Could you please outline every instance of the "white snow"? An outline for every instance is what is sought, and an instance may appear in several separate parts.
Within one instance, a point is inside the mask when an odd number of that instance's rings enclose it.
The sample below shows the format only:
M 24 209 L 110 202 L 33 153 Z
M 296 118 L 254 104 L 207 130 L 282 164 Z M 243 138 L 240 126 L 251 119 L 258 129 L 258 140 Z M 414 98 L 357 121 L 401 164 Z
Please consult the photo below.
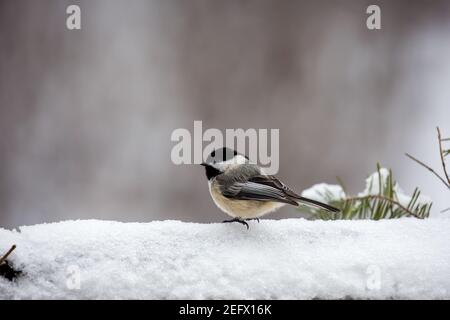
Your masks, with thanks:
M 379 173 L 376 171 L 369 176 L 366 180 L 366 186 L 363 192 L 359 193 L 358 196 L 375 195 L 379 194 L 380 190 L 380 177 L 381 179 L 381 184 L 386 187 L 388 177 L 389 175 L 389 170 L 385 168 L 380 168 Z M 397 185 L 396 183 L 393 188 L 396 189 Z
M 345 193 L 340 185 L 335 185 L 323 183 L 313 185 L 313 186 L 303 191 L 301 195 L 308 198 L 318 201 L 326 203 L 332 201 L 340 201 L 346 197 Z
M 22 227 L 17 231 L 0 229 L 0 252 L 6 252 L 13 243 L 18 247 L 8 259 L 25 274 L 14 283 L 0 277 L 0 299 L 133 299 L 157 299 L 162 298 L 181 299 L 225 298 L 229 299 L 400 298 L 450 299 L 450 218 L 418 220 L 410 217 L 396 220 L 366 221 L 312 221 L 297 219 L 252 221 L 249 230 L 239 224 L 200 224 L 175 221 L 162 221 L 146 223 L 125 223 L 93 220 L 73 221 Z

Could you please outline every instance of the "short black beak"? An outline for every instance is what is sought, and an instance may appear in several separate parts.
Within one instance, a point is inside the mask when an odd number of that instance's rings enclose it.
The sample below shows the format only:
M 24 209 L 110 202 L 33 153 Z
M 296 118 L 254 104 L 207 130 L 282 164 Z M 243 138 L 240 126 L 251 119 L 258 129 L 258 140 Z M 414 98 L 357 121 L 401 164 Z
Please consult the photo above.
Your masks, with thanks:
M 204 163 L 199 164 L 202 166 L 207 166 L 207 164 L 203 162 Z

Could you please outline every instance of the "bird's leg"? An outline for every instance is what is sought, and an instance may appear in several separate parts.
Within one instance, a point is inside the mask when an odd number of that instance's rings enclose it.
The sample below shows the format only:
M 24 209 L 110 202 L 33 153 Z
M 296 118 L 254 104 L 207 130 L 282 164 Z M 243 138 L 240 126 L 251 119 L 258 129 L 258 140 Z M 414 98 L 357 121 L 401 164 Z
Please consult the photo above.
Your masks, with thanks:
M 260 223 L 260 219 L 256 217 L 257 218 L 253 218 L 245 219 L 246 221 L 257 220 L 258 223 Z
M 240 223 L 246 226 L 248 231 L 249 227 L 248 223 L 243 220 L 239 218 L 233 218 L 235 219 L 228 220 L 224 220 L 223 223 L 227 223 L 236 222 Z

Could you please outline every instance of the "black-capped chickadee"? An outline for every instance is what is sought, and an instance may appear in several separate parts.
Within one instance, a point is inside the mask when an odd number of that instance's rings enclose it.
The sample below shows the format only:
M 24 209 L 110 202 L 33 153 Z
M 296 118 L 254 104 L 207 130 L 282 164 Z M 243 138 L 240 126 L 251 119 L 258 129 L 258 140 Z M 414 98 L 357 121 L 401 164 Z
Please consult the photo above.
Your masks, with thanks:
M 223 211 L 234 219 L 222 221 L 224 222 L 239 222 L 249 228 L 248 224 L 245 220 L 259 220 L 260 217 L 269 213 L 277 209 L 286 204 L 297 206 L 301 203 L 312 206 L 325 209 L 332 212 L 338 212 L 340 210 L 332 206 L 311 199 L 305 198 L 295 193 L 288 187 L 274 176 L 264 174 L 263 170 L 255 164 L 251 164 L 248 158 L 228 148 L 222 148 L 211 153 L 206 161 L 200 165 L 205 166 L 209 187 L 210 193 L 216 205 Z

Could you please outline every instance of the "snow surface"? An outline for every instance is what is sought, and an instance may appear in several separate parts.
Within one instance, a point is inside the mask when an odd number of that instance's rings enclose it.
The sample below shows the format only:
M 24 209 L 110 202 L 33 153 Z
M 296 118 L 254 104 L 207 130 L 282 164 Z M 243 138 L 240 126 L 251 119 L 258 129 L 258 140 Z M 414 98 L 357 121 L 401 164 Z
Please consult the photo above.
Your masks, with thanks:
M 125 223 L 93 220 L 73 221 L 22 227 L 17 231 L 0 229 L 0 252 L 6 252 L 13 243 L 18 247 L 9 258 L 11 263 L 24 271 L 24 275 L 13 283 L 0 277 L 0 299 L 7 299 L 165 299 L 182 299 L 225 298 L 229 299 L 394 298 L 450 299 L 450 218 L 420 220 L 412 218 L 403 218 L 395 220 L 313 221 L 298 219 L 251 221 L 250 230 L 239 224 L 200 224 L 175 221 L 161 221 L 146 223 Z

